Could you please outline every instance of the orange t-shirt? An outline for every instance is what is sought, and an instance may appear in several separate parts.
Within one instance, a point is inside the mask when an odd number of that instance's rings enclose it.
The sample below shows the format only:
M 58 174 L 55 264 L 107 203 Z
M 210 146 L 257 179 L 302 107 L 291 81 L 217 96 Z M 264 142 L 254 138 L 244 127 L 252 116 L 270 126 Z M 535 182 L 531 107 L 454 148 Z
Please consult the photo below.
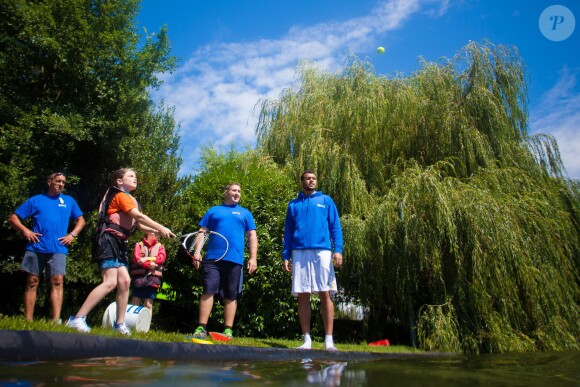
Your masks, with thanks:
M 114 196 L 109 206 L 107 213 L 109 217 L 112 222 L 118 224 L 125 229 L 130 230 L 133 226 L 135 222 L 127 213 L 133 209 L 138 208 L 138 204 L 135 198 L 129 194 L 123 192 Z

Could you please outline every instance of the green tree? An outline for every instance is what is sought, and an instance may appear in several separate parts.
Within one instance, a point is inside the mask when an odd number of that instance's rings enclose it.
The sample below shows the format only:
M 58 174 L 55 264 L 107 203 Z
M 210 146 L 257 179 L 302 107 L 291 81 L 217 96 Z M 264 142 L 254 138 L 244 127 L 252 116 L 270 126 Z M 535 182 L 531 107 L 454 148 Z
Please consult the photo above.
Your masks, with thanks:
M 148 90 L 159 86 L 158 74 L 174 69 L 175 59 L 169 55 L 170 45 L 166 27 L 154 35 L 144 36 L 137 32 L 134 20 L 138 11 L 139 0 L 52 0 L 48 1 L 0 0 L 0 213 L 5 218 L 28 197 L 46 190 L 45 176 L 56 170 L 66 172 L 69 182 L 67 192 L 77 199 L 88 221 L 87 227 L 70 253 L 67 282 L 78 286 L 67 286 L 65 307 L 75 308 L 99 276 L 90 261 L 90 247 L 94 226 L 96 208 L 108 184 L 111 172 L 126 165 L 136 167 L 142 184 L 136 194 L 143 205 L 145 212 L 170 225 L 179 218 L 179 200 L 177 196 L 187 179 L 179 179 L 177 175 L 181 162 L 172 109 L 152 104 Z M 10 274 L 18 270 L 23 246 L 23 240 L 5 225 L 0 230 L 0 236 L 7 246 L 0 254 L 2 273 Z M 12 294 L 7 311 L 13 312 L 21 305 L 21 294 L 5 290 L 23 287 L 20 277 L 12 275 L 2 284 L 6 294 Z
M 519 350 L 579 348 L 579 307 L 580 197 L 577 185 L 565 178 L 555 140 L 547 135 L 528 135 L 525 67 L 515 48 L 484 43 L 470 43 L 455 58 L 437 63 L 424 63 L 421 69 L 408 76 L 375 76 L 371 66 L 354 58 L 341 74 L 323 73 L 307 63 L 300 67 L 301 81 L 298 88 L 285 90 L 278 99 L 263 101 L 257 132 L 259 149 L 281 165 L 289 165 L 295 177 L 305 168 L 317 169 L 323 190 L 333 195 L 341 212 L 345 234 L 345 268 L 338 274 L 344 295 L 368 307 L 369 339 L 390 335 L 389 327 L 404 322 L 410 330 L 411 341 L 427 349 L 499 352 Z

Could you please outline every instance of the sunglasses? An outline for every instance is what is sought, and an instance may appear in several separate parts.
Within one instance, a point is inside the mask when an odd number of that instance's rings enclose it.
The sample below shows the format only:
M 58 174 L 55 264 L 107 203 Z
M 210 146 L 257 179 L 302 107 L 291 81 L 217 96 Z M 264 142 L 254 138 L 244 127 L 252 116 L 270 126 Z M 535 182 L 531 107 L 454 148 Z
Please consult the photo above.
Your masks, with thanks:
M 63 176 L 67 177 L 66 176 L 64 173 L 60 172 L 56 172 L 54 173 L 53 173 L 48 176 L 48 180 L 51 180 L 59 176 Z

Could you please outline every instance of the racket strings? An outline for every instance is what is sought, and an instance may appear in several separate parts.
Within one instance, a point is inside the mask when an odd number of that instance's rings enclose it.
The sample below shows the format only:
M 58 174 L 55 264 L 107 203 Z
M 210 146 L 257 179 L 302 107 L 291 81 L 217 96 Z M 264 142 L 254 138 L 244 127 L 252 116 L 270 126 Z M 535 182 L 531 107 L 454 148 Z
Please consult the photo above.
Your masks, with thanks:
M 202 256 L 202 260 L 205 259 L 206 250 L 208 249 L 208 242 L 210 238 L 214 238 L 212 240 L 214 250 L 219 252 L 220 257 L 211 257 L 215 260 L 220 260 L 226 255 L 229 248 L 229 241 L 222 235 L 213 231 L 207 232 L 198 232 L 183 235 L 184 239 L 182 244 L 188 255 L 193 258 L 197 247 L 201 244 L 200 251 Z M 199 239 L 199 234 L 204 234 L 203 239 Z
M 199 232 L 194 232 L 186 235 L 184 240 L 182 244 L 186 251 L 191 255 L 193 255 L 199 243 L 201 243 L 200 251 L 202 251 L 207 242 L 209 238 L 209 233 L 203 233 L 204 235 L 203 239 L 199 240 Z

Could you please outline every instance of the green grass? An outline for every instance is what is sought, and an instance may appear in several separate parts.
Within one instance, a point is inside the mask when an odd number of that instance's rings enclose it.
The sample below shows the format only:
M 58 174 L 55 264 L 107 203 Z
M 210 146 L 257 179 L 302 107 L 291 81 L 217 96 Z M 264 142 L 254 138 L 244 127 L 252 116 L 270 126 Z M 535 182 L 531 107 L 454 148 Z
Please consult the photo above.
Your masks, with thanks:
M 50 321 L 44 319 L 40 319 L 30 322 L 21 317 L 13 317 L 0 315 L 0 330 L 28 330 L 58 332 L 75 333 L 77 332 L 62 325 L 56 325 Z M 302 344 L 300 341 L 274 338 L 253 338 L 237 336 L 226 345 L 244 346 L 258 348 L 295 348 Z M 186 336 L 191 336 L 193 332 L 181 333 L 151 330 L 146 333 L 133 331 L 131 339 L 164 342 L 192 342 Z M 375 347 L 371 347 L 364 343 L 357 344 L 349 343 L 347 344 L 335 343 L 336 347 L 342 351 L 370 352 L 379 353 L 419 353 L 420 351 L 411 347 L 403 346 Z M 112 330 L 98 326 L 93 326 L 91 333 L 77 333 L 110 337 L 125 337 Z M 313 342 L 313 349 L 324 349 L 323 343 L 320 341 Z M 227 343 L 219 342 L 215 342 L 216 345 L 224 345 Z M 233 331 L 236 335 L 240 332 Z

